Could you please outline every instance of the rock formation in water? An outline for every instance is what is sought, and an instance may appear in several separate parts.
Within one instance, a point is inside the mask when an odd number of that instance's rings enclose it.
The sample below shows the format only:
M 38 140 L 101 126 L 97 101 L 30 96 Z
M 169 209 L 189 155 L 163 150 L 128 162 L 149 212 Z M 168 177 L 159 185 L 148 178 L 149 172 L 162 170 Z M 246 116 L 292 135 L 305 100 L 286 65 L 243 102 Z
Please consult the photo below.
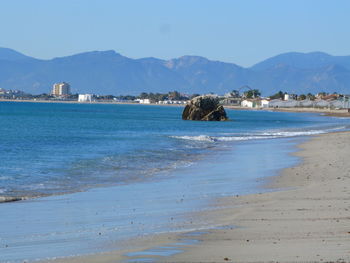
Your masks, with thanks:
M 219 104 L 219 98 L 215 96 L 205 95 L 203 96 L 199 96 L 192 99 L 186 106 L 183 112 L 182 117 L 183 120 L 191 120 L 212 121 L 223 121 L 228 120 L 226 113 L 222 105 Z
M 4 196 L 0 196 L 0 203 L 7 202 L 11 202 L 24 200 L 27 198 L 22 197 L 18 197 Z

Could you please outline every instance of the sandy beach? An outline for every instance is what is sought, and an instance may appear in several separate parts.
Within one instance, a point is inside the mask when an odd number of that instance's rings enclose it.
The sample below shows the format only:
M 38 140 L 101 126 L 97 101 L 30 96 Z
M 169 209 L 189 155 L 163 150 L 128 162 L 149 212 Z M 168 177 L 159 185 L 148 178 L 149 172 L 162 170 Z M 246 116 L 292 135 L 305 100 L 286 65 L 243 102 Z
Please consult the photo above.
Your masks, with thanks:
M 217 200 L 213 205 L 221 208 L 208 213 L 222 226 L 230 226 L 208 230 L 196 237 L 200 242 L 196 244 L 179 246 L 183 252 L 167 257 L 149 255 L 150 258 L 159 258 L 158 262 L 350 262 L 350 197 L 349 193 L 350 181 L 350 164 L 347 159 L 350 151 L 350 131 L 320 135 L 299 146 L 300 150 L 295 154 L 303 159 L 300 165 L 282 170 L 281 175 L 266 179 L 265 188 L 277 190 L 275 191 L 243 196 L 235 196 Z M 130 247 L 135 247 L 140 251 L 158 246 L 171 246 L 185 234 L 165 234 L 158 236 L 151 237 L 125 244 L 125 249 L 114 252 L 54 261 L 58 262 L 119 262 L 131 259 L 124 254 L 130 251 Z M 131 262 L 138 262 L 138 257 L 134 256 Z M 148 257 L 143 255 L 139 261 L 144 261 Z
M 350 190 L 350 165 L 348 161 L 350 133 L 346 132 L 321 135 L 300 146 L 301 151 L 296 154 L 305 160 L 301 165 L 284 170 L 281 177 L 271 178 L 269 186 L 275 188 L 288 188 L 282 191 L 246 196 L 228 198 L 223 201 L 237 207 L 223 212 L 228 224 L 237 226 L 237 228 L 212 231 L 208 234 L 201 237 L 202 243 L 187 250 L 183 253 L 168 259 L 167 262 L 304 262 L 350 262 Z

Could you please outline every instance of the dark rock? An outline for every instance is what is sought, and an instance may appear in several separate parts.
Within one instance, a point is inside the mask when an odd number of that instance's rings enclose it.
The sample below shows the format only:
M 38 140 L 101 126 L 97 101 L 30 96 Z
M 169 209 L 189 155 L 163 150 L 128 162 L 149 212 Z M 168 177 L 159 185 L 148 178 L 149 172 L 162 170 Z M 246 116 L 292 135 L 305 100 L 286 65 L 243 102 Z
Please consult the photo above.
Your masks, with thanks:
M 199 96 L 192 99 L 186 106 L 183 112 L 182 117 L 183 120 L 192 120 L 213 121 L 223 121 L 228 120 L 226 113 L 222 105 L 220 105 L 218 97 L 206 95 L 202 96 Z
M 0 203 L 8 202 L 12 202 L 24 200 L 26 198 L 21 197 L 17 197 L 5 196 L 0 196 Z

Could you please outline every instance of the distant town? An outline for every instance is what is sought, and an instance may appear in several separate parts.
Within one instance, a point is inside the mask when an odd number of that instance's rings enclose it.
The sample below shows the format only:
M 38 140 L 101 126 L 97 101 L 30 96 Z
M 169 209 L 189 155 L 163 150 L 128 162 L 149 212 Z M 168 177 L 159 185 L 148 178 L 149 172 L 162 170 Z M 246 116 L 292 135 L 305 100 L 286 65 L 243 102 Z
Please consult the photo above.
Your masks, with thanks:
M 59 101 L 87 103 L 127 103 L 144 104 L 181 105 L 185 104 L 191 99 L 202 94 L 185 94 L 177 91 L 173 91 L 166 93 L 148 93 L 144 92 L 137 96 L 131 95 L 122 95 L 118 96 L 110 95 L 82 94 L 72 94 L 70 84 L 66 82 L 54 83 L 50 92 L 37 95 L 33 95 L 19 90 L 7 90 L 0 87 L 0 100 L 31 101 L 36 101 L 59 102 Z M 263 97 L 258 89 L 253 89 L 248 86 L 244 86 L 237 90 L 233 90 L 223 95 L 211 94 L 220 98 L 221 104 L 229 106 L 233 106 L 245 108 L 299 108 L 350 109 L 350 95 L 334 93 L 331 94 L 323 92 L 315 94 L 291 94 L 281 91 L 267 97 Z

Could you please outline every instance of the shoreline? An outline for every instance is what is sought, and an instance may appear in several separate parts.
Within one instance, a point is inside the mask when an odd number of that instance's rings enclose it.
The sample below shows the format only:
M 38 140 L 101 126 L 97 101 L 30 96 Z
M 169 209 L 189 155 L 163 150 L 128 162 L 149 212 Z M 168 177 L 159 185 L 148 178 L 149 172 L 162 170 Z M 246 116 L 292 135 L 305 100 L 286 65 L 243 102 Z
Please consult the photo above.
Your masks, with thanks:
M 296 165 L 296 158 L 290 162 L 286 155 L 296 151 L 296 144 L 313 137 L 282 138 L 234 143 L 235 147 L 223 147 L 224 152 L 231 152 L 235 154 L 219 155 L 200 165 L 198 169 L 190 168 L 174 177 L 175 184 L 168 181 L 157 180 L 149 186 L 142 184 L 142 188 L 124 186 L 118 189 L 106 188 L 94 188 L 90 191 L 62 196 L 55 196 L 22 202 L 16 202 L 12 205 L 4 204 L 2 212 L 7 215 L 2 221 L 2 225 L 7 225 L 2 236 L 6 247 L 1 248 L 5 260 L 27 259 L 32 260 L 36 257 L 45 260 L 59 256 L 72 255 L 70 256 L 87 255 L 82 259 L 73 259 L 67 262 L 100 262 L 105 260 L 105 255 L 111 255 L 108 262 L 123 260 L 132 262 L 139 260 L 146 250 L 148 260 L 157 258 L 158 251 L 154 252 L 155 245 L 164 252 L 164 247 L 170 247 L 176 250 L 191 249 L 194 243 L 205 238 L 207 234 L 217 230 L 239 227 L 231 218 L 239 205 L 238 214 L 249 205 L 243 202 L 237 204 L 230 199 L 241 200 L 236 194 L 244 195 L 271 190 L 261 188 L 262 183 L 283 168 Z M 158 195 L 165 205 L 159 207 L 160 202 L 145 202 L 157 204 L 152 206 L 145 205 L 141 202 L 154 199 L 144 196 L 134 204 L 130 198 L 141 193 L 153 192 L 157 189 L 164 189 L 165 193 L 177 193 L 170 195 Z M 305 114 L 306 118 L 314 119 L 328 123 L 349 122 L 333 118 L 322 118 L 316 114 Z M 189 234 L 196 229 L 203 233 L 196 233 L 190 242 L 184 245 L 176 245 L 187 239 Z M 197 193 L 204 194 L 206 200 L 200 205 L 188 206 L 192 200 L 204 200 Z M 266 112 L 260 112 L 278 120 L 285 114 Z M 249 188 L 244 188 L 240 183 L 253 177 Z M 303 115 L 287 114 L 287 119 L 292 117 L 293 122 Z M 23 235 L 21 245 L 16 245 L 16 235 Z M 178 206 L 183 213 L 170 213 Z M 37 249 L 27 250 L 21 248 L 27 245 Z M 203 180 L 195 180 L 198 171 Z M 25 213 L 25 210 L 31 210 L 29 219 Z M 172 258 L 163 258 L 164 253 L 160 259 L 161 262 Z M 203 224 L 196 224 L 196 219 L 202 220 Z M 181 184 L 181 177 L 188 178 Z M 213 166 L 212 160 L 216 160 L 215 164 L 218 169 Z M 154 107 L 157 111 L 161 111 L 161 107 Z M 117 250 L 114 254 L 106 251 Z M 250 153 L 256 152 L 254 159 Z M 184 210 L 185 205 L 192 209 Z M 239 112 L 230 112 L 239 116 Z M 210 196 L 215 188 L 215 195 Z M 40 227 L 34 222 L 41 222 Z M 249 163 L 254 164 L 250 170 Z M 140 240 L 133 239 L 136 235 Z M 11 107 L 16 108 L 15 102 Z M 120 240 L 126 244 L 119 244 Z M 240 156 L 237 160 L 234 156 Z M 197 187 L 203 185 L 202 189 Z M 191 199 L 191 195 L 196 197 Z
M 350 218 L 350 208 L 349 190 L 350 178 L 348 172 L 350 168 L 345 156 L 350 150 L 350 146 L 345 144 L 350 141 L 350 132 L 336 132 L 316 136 L 298 146 L 299 150 L 294 155 L 301 157 L 301 163 L 295 166 L 284 169 L 280 175 L 267 179 L 267 187 L 278 191 L 235 197 L 224 198 L 218 202 L 232 207 L 223 212 L 224 223 L 237 226 L 237 228 L 220 230 L 213 230 L 208 234 L 202 236 L 200 245 L 189 248 L 183 253 L 167 258 L 163 262 L 350 262 L 350 230 L 348 226 Z
M 158 259 L 162 262 L 320 262 L 350 262 L 349 240 L 350 234 L 348 223 L 350 219 L 349 204 L 349 188 L 345 186 L 350 182 L 350 176 L 346 174 L 350 168 L 350 164 L 346 164 L 346 154 L 350 149 L 346 142 L 350 141 L 350 132 L 336 132 L 314 136 L 299 145 L 293 154 L 301 158 L 301 162 L 295 166 L 284 169 L 276 176 L 265 178 L 263 187 L 271 191 L 255 194 L 226 197 L 215 200 L 211 206 L 220 207 L 216 210 L 207 212 L 200 212 L 199 216 L 204 215 L 214 217 L 217 224 L 223 228 L 206 229 L 204 233 L 195 237 L 201 243 L 176 247 L 183 252 L 165 257 L 149 255 L 150 259 Z M 157 246 L 164 247 L 171 246 L 183 238 L 186 233 L 166 233 L 145 238 L 131 243 L 132 248 L 92 255 L 54 260 L 49 262 L 75 263 L 82 262 L 112 262 L 128 260 L 132 262 L 138 262 L 136 257 L 131 260 L 124 254 L 136 251 L 148 251 Z M 141 256 L 140 261 L 144 260 L 148 256 Z M 344 147 L 338 148 L 342 142 Z
M 350 145 L 345 144 L 350 141 L 350 132 L 335 132 L 315 136 L 299 145 L 299 149 L 293 154 L 301 158 L 301 164 L 281 170 L 280 175 L 266 178 L 264 186 L 272 192 L 220 198 L 214 202 L 212 206 L 220 206 L 217 210 L 202 213 L 214 217 L 222 228 L 206 229 L 204 233 L 195 237 L 201 243 L 176 247 L 183 252 L 165 257 L 149 254 L 150 259 L 159 258 L 161 262 L 323 262 L 350 262 L 350 230 L 347 225 L 350 219 L 349 204 L 349 189 L 350 177 L 347 173 L 350 169 L 350 164 L 346 164 L 346 155 L 350 150 Z M 117 262 L 130 259 L 124 254 L 133 251 L 148 250 L 157 246 L 170 246 L 182 239 L 186 233 L 169 233 L 147 237 L 145 240 L 139 240 L 132 244 L 133 249 L 130 248 L 111 252 L 56 260 L 48 262 L 74 263 L 81 262 Z M 136 257 L 130 262 L 138 262 Z M 148 257 L 142 256 L 143 260 Z
M 305 113 L 318 113 L 325 116 L 342 117 L 350 117 L 350 113 L 347 109 L 311 108 L 304 107 L 302 108 L 298 107 L 290 108 L 249 108 L 245 107 L 237 106 L 224 105 L 224 108 L 232 110 L 239 110 L 262 111 L 286 112 Z M 179 107 L 183 107 L 187 104 L 160 104 L 156 103 L 144 104 L 128 102 L 114 102 L 106 101 L 96 102 L 98 101 L 90 102 L 67 101 L 63 101 L 37 100 L 18 100 L 4 99 L 0 99 L 0 102 L 15 102 L 19 103 L 23 102 L 34 103 L 48 103 L 73 104 L 94 105 L 92 104 L 99 105 L 135 105 L 158 106 Z
M 107 101 L 101 101 L 83 102 L 75 101 L 56 100 L 58 101 L 50 100 L 18 100 L 4 99 L 0 99 L 0 102 L 14 102 L 21 103 L 25 102 L 30 103 L 47 103 L 68 104 L 72 104 L 93 105 L 137 105 L 156 106 L 160 106 L 179 107 L 183 107 L 186 105 L 184 104 L 165 104 L 151 103 L 147 104 L 128 102 Z

